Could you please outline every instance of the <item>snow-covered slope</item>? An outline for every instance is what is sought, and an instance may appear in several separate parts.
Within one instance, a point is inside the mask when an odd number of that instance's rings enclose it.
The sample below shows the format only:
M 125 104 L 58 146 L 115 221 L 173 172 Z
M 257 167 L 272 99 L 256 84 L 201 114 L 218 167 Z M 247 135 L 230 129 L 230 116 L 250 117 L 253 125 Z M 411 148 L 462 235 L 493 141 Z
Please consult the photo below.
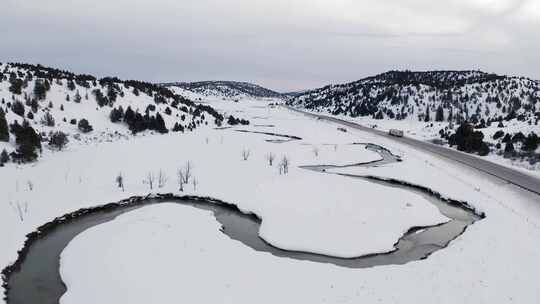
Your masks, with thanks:
M 467 122 L 483 135 L 484 149 L 481 155 L 488 155 L 492 160 L 505 164 L 527 168 L 534 171 L 539 169 L 540 155 L 540 145 L 540 82 L 522 77 L 508 77 L 476 71 L 435 71 L 429 72 L 392 71 L 346 84 L 332 85 L 290 96 L 287 103 L 292 106 L 313 112 L 331 115 L 385 131 L 392 129 L 402 129 L 407 136 L 449 145 L 451 136 L 462 123 Z
M 353 117 L 368 116 L 378 119 L 384 119 L 432 121 L 436 120 L 457 121 L 469 120 L 475 123 L 483 119 L 487 122 L 515 118 L 525 122 L 537 123 L 540 118 L 540 82 L 526 78 L 501 76 L 477 71 L 437 71 L 427 72 L 392 71 L 346 84 L 332 85 L 305 92 L 293 98 L 288 102 L 290 105 L 332 114 L 342 114 Z M 444 115 L 437 117 L 438 109 Z
M 25 119 L 41 135 L 44 148 L 48 147 L 47 143 L 50 132 L 59 131 L 66 133 L 71 144 L 78 142 L 84 143 L 106 141 L 129 137 L 136 133 L 165 133 L 169 131 L 190 131 L 200 126 L 213 126 L 221 124 L 223 117 L 210 106 L 197 104 L 181 96 L 175 94 L 170 90 L 153 84 L 137 81 L 124 81 L 117 78 L 108 78 L 98 79 L 89 75 L 78 75 L 65 71 L 33 65 L 5 63 L 0 65 L 0 107 L 6 114 L 6 122 L 10 125 L 17 121 L 20 125 Z M 8 142 L 0 142 L 0 152 L 4 149 L 11 154 L 16 148 L 15 135 L 11 133 Z M 79 131 L 78 124 L 83 119 L 87 119 L 94 130 L 87 133 Z M 117 113 L 117 121 L 112 123 L 111 112 L 114 108 Z M 128 108 L 132 110 L 134 118 L 128 121 L 127 116 Z M 53 119 L 43 119 L 47 116 Z
M 258 85 L 244 82 L 224 81 L 205 81 L 201 82 L 193 82 L 189 83 L 183 82 L 162 84 L 167 87 L 177 87 L 187 91 L 199 94 L 203 96 L 212 97 L 230 98 L 234 99 L 245 98 L 279 98 L 283 95 L 279 93 Z

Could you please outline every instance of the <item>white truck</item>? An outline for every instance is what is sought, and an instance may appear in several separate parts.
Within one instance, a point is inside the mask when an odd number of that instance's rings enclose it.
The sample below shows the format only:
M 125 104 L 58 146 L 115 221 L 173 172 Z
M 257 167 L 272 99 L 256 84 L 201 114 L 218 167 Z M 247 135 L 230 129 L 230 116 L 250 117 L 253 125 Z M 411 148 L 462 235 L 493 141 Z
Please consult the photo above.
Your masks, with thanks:
M 394 129 L 390 129 L 389 131 L 389 135 L 396 137 L 404 137 L 404 133 L 403 130 Z

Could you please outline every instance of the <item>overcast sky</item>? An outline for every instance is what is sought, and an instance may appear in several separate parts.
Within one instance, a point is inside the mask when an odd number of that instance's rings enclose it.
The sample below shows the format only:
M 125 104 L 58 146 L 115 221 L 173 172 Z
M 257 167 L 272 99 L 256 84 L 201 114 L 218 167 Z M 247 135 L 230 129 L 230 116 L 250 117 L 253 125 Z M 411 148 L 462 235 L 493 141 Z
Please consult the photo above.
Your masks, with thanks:
M 353 80 L 394 69 L 426 70 L 437 69 L 477 69 L 504 74 L 519 75 L 540 79 L 540 0 L 236 0 L 1 0 L 0 21 L 0 60 L 37 63 L 100 76 L 108 75 L 155 82 L 213 80 L 234 80 L 254 82 L 279 91 L 297 90 Z

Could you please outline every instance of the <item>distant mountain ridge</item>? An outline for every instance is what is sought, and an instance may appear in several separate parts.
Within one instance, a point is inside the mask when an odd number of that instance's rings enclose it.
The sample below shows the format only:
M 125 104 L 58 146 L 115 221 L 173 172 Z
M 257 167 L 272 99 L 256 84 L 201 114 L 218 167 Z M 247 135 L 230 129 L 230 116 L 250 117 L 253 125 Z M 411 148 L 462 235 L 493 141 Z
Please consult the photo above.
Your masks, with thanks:
M 245 82 L 227 81 L 201 81 L 199 82 L 186 82 L 164 83 L 163 86 L 168 87 L 178 87 L 182 89 L 206 96 L 215 96 L 227 98 L 247 97 L 260 98 L 281 98 L 282 94 L 255 84 Z
M 336 115 L 340 114 L 353 117 L 368 116 L 378 119 L 394 119 L 398 120 L 411 119 L 429 121 L 433 120 L 458 122 L 468 120 L 476 123 L 482 120 L 489 121 L 517 118 L 521 121 L 536 123 L 540 117 L 540 82 L 529 78 L 504 76 L 477 71 L 431 71 L 423 72 L 401 71 L 390 71 L 385 73 L 344 84 L 332 85 L 308 91 L 289 98 L 287 103 L 293 106 Z

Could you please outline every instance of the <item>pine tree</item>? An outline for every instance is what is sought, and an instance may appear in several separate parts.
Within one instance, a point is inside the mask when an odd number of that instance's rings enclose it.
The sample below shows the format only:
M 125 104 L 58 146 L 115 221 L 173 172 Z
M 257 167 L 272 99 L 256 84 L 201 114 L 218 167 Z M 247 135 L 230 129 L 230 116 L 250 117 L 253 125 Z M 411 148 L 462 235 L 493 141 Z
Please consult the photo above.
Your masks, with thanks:
M 540 141 L 538 136 L 533 132 L 531 132 L 524 141 L 523 144 L 523 150 L 532 152 L 536 150 L 538 148 Z
M 123 121 L 129 125 L 131 125 L 135 118 L 135 114 L 133 110 L 132 110 L 130 106 L 128 106 L 124 115 Z
M 113 108 L 110 113 L 109 117 L 110 117 L 111 122 L 115 123 L 120 121 L 121 120 L 122 120 L 124 114 L 121 107 L 120 108 L 120 109 Z
M 43 80 L 38 80 L 40 79 L 36 80 L 33 93 L 34 93 L 34 97 L 38 100 L 44 100 L 46 97 L 47 90 L 45 85 L 44 84 Z
M 66 146 L 69 141 L 66 134 L 60 131 L 56 131 L 50 135 L 49 144 L 51 146 L 59 150 L 61 150 Z
M 15 135 L 17 147 L 16 152 L 12 154 L 14 160 L 23 162 L 27 162 L 35 160 L 38 156 L 36 152 L 37 149 L 41 150 L 41 138 L 37 132 L 30 125 L 27 120 L 24 120 L 22 125 L 15 123 L 11 125 L 11 132 Z
M 7 142 L 9 141 L 9 129 L 7 121 L 5 115 L 5 113 L 1 107 L 0 110 L 0 141 Z
M 78 89 L 75 94 L 74 99 L 73 99 L 75 103 L 80 103 L 82 99 L 81 95 L 80 94 Z
M 73 80 L 69 79 L 71 80 L 68 80 L 68 84 L 67 85 L 68 89 L 72 91 L 76 89 L 75 82 L 74 84 Z
M 168 133 L 168 129 L 167 129 L 164 121 L 160 113 L 157 113 L 155 120 L 155 130 L 162 134 Z
M 81 119 L 78 124 L 78 128 L 81 132 L 85 133 L 89 133 L 89 132 L 93 131 L 93 127 L 89 124 L 88 120 L 84 119 Z
M 42 118 L 41 121 L 42 124 L 46 126 L 53 127 L 55 126 L 55 121 L 53 115 L 48 112 L 46 112 Z
M 429 122 L 431 120 L 430 117 L 430 110 L 429 106 L 430 105 L 426 106 L 426 110 L 424 118 L 424 122 Z
M 25 110 L 24 105 L 21 101 L 15 100 L 11 106 L 11 108 L 12 112 L 22 117 L 24 117 Z
M 9 155 L 5 149 L 3 149 L 0 155 L 0 166 L 4 165 L 5 163 L 9 162 Z
M 175 124 L 172 130 L 174 132 L 184 132 L 184 127 L 180 124 L 178 122 L 176 123 Z
M 512 154 L 516 151 L 515 150 L 513 143 L 510 141 L 511 142 L 507 142 L 505 148 L 505 154 Z
M 10 84 L 9 91 L 14 94 L 18 95 L 22 94 L 23 81 L 15 76 L 14 78 L 10 76 Z
M 111 107 L 113 103 L 116 102 L 117 96 L 118 95 L 115 88 L 113 84 L 109 84 L 107 88 L 107 94 L 108 102 L 109 100 Z
M 439 106 L 437 109 L 435 120 L 435 121 L 440 122 L 444 121 L 444 112 L 442 106 Z

